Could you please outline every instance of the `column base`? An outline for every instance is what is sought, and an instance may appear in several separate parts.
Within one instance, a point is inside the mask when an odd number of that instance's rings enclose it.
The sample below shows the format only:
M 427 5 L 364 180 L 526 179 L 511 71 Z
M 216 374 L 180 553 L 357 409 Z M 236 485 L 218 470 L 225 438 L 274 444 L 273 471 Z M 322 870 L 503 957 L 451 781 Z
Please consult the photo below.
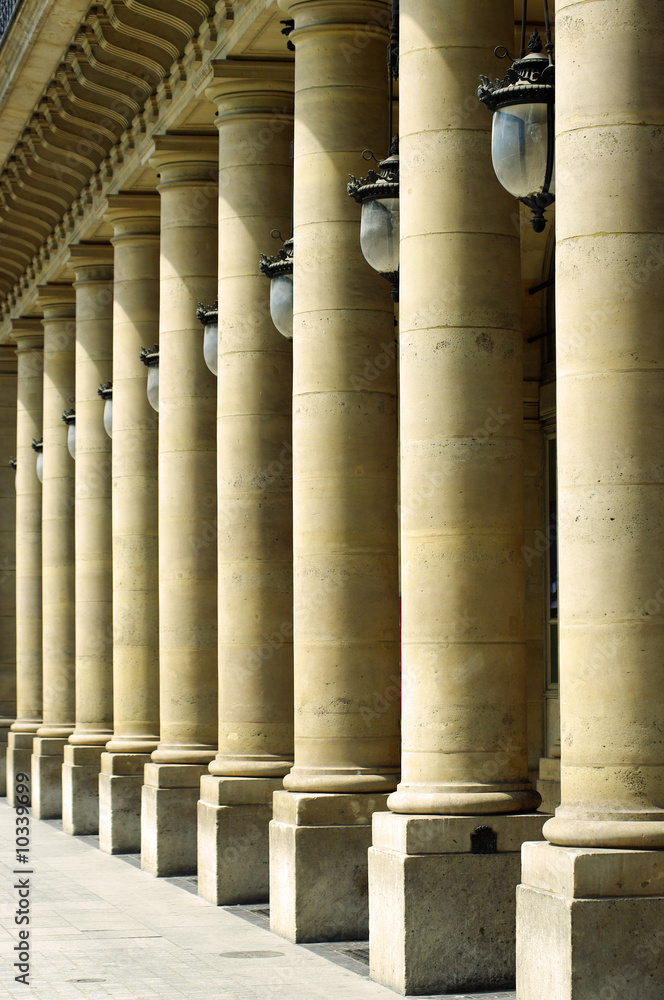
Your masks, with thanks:
M 104 746 L 76 746 L 66 743 L 64 749 L 64 761 L 62 769 L 62 811 L 63 831 L 72 836 L 98 834 L 99 826 L 99 777 L 101 766 L 101 756 L 104 751 Z
M 110 854 L 141 853 L 141 794 L 144 766 L 151 762 L 150 754 L 102 752 L 101 757 L 101 771 L 99 775 L 99 845 L 101 850 Z
M 32 812 L 36 819 L 57 819 L 62 817 L 62 767 L 64 759 L 64 749 L 67 744 L 67 738 L 53 738 L 36 736 L 33 742 L 32 765 Z
M 157 877 L 195 874 L 197 870 L 197 808 L 201 777 L 209 773 L 206 764 L 165 764 L 147 763 L 144 770 L 144 783 L 142 787 L 141 830 L 141 868 Z
M 13 732 L 8 732 L 8 741 L 6 749 L 5 774 L 7 803 L 13 808 L 16 803 L 15 796 L 16 774 L 21 772 L 31 776 L 31 761 L 33 749 L 34 734 Z M 34 807 L 34 781 L 31 781 L 31 803 Z
M 539 776 L 536 785 L 538 791 L 542 798 L 541 804 L 538 810 L 539 812 L 553 815 L 561 802 L 561 763 L 560 758 L 540 758 Z
M 621 850 L 559 847 L 544 842 L 524 844 L 522 881 L 517 890 L 517 988 L 519 1000 L 660 1000 L 664 993 L 664 964 L 661 957 L 664 946 L 664 852 L 660 850 Z
M 215 905 L 229 905 L 267 901 L 269 897 L 269 825 L 272 816 L 272 796 L 274 792 L 283 789 L 283 778 L 263 778 L 218 777 L 205 773 L 201 778 L 200 793 L 201 799 L 198 804 L 198 894 Z
M 476 992 L 513 989 L 515 980 L 515 890 L 520 878 L 520 852 L 522 843 L 540 836 L 546 816 L 535 813 L 529 814 L 478 816 L 432 816 L 379 813 L 373 818 L 373 846 L 369 852 L 370 974 L 373 980 L 403 995 Z M 496 834 L 495 853 L 479 853 L 479 849 L 490 845 L 470 841 L 478 827 L 489 827 Z
M 373 813 L 386 808 L 386 794 L 357 793 L 304 793 L 276 791 L 273 798 L 273 819 L 270 825 L 270 926 L 272 931 L 293 942 L 304 942 L 366 939 L 368 932 L 367 853 L 371 843 L 371 820 Z

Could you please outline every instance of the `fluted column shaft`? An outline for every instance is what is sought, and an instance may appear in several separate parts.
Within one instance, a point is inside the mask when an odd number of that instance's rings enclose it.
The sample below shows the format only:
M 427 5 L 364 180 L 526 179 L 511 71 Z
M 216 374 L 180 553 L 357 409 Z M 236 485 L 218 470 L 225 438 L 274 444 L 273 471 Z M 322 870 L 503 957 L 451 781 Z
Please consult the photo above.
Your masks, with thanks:
M 216 498 L 215 424 L 216 382 L 204 363 L 201 327 L 195 315 L 198 302 L 214 302 L 217 280 L 217 141 L 211 137 L 159 137 L 152 162 L 160 174 L 161 217 L 159 482 L 160 744 L 152 756 L 155 763 L 209 763 L 215 754 L 217 737 L 217 596 L 215 532 L 209 529 L 215 520 Z
M 42 720 L 42 486 L 37 475 L 35 452 L 32 447 L 33 440 L 42 438 L 43 358 L 43 331 L 40 318 L 13 321 L 12 329 L 17 345 L 18 369 L 17 401 L 16 542 L 16 632 L 17 718 L 11 729 L 15 732 L 35 733 Z

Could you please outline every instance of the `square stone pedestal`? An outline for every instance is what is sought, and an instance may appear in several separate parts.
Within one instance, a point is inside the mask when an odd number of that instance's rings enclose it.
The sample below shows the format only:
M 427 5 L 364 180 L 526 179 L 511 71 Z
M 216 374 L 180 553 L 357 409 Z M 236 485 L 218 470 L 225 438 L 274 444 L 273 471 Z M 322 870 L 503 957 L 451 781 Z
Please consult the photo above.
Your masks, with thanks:
M 31 776 L 33 744 L 35 737 L 33 733 L 21 733 L 9 732 L 6 753 L 5 771 L 6 775 L 6 791 L 7 801 L 10 806 L 15 807 L 15 796 L 16 774 L 21 773 Z M 33 800 L 32 794 L 34 790 L 31 787 L 31 795 Z
M 561 800 L 561 763 L 560 758 L 540 758 L 539 775 L 536 787 L 542 798 L 541 804 L 538 811 L 544 813 L 553 815 Z
M 9 790 L 7 782 L 7 763 L 8 747 L 11 721 L 4 723 L 0 723 L 0 797 L 8 795 Z M 29 769 L 26 773 L 30 774 Z
M 523 844 L 522 883 L 517 890 L 517 995 L 520 1000 L 661 1000 L 664 995 L 664 850 L 619 850 L 558 847 L 545 842 Z
M 142 792 L 141 827 L 141 868 L 157 876 L 170 876 L 196 874 L 197 869 L 197 804 L 200 792 L 200 778 L 209 771 L 206 765 L 184 764 L 161 764 L 149 763 L 145 765 Z
M 283 780 L 257 777 L 219 777 L 205 773 L 201 780 L 198 808 L 198 894 L 217 905 L 228 905 L 268 901 L 269 895 L 269 824 L 272 817 L 272 797 L 274 792 L 283 789 Z
M 101 765 L 101 756 L 104 750 L 104 746 L 76 746 L 66 743 L 64 750 L 64 762 L 62 768 L 62 811 L 63 831 L 71 835 L 87 835 L 99 833 L 99 776 Z
M 69 744 L 66 738 L 34 737 L 32 757 L 32 812 L 37 819 L 57 819 L 62 817 L 62 768 L 64 760 L 64 748 Z
M 367 853 L 371 842 L 371 818 L 375 811 L 385 809 L 387 796 L 376 793 L 352 794 L 320 793 L 299 793 L 276 791 L 273 800 L 273 819 L 270 825 L 270 926 L 272 931 L 294 942 L 305 942 L 366 939 L 368 931 Z
M 513 989 L 515 980 L 515 894 L 520 875 L 521 843 L 539 837 L 547 817 L 540 814 L 489 816 L 432 816 L 379 813 L 373 818 L 373 846 L 369 852 L 370 978 L 404 995 L 476 992 Z M 495 848 L 495 853 L 479 853 Z
M 144 766 L 151 762 L 150 754 L 133 753 L 129 754 L 103 752 L 101 756 L 101 771 L 99 775 L 99 845 L 101 850 L 107 853 L 139 853 L 141 849 L 141 794 Z

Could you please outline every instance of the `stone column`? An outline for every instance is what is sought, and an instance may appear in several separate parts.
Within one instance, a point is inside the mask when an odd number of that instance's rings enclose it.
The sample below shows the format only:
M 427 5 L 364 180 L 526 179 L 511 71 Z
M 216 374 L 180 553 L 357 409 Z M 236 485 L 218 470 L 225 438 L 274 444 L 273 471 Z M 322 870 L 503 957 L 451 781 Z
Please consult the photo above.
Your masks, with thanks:
M 140 852 L 141 837 L 141 793 L 144 767 L 158 743 L 159 691 L 157 449 L 158 417 L 146 399 L 146 369 L 140 359 L 140 347 L 159 341 L 159 196 L 133 194 L 109 196 L 106 219 L 114 228 L 113 387 L 112 495 L 113 609 L 113 702 L 114 734 L 101 758 L 99 832 L 101 849 L 110 853 Z
M 219 331 L 217 434 L 218 505 L 219 623 L 219 752 L 202 779 L 198 816 L 198 892 L 217 905 L 268 900 L 268 825 L 272 815 L 272 795 L 293 763 L 291 400 L 292 392 L 292 347 L 270 322 L 269 283 L 257 269 L 260 253 L 268 248 L 273 227 L 289 236 L 291 225 L 292 168 L 290 158 L 293 100 L 293 64 L 220 62 L 214 65 L 214 82 L 205 92 L 216 105 L 219 134 Z
M 16 485 L 16 690 L 17 706 L 16 719 L 11 728 L 7 751 L 8 803 L 14 805 L 15 774 L 30 774 L 33 738 L 42 720 L 42 486 L 37 476 L 36 456 L 31 443 L 42 436 L 43 358 L 43 330 L 40 318 L 13 320 L 12 332 L 17 345 L 18 371 L 17 392 Z
M 664 576 L 662 571 L 664 471 L 664 342 L 662 335 L 664 292 L 663 98 L 658 69 L 664 58 L 664 29 L 659 5 L 650 2 L 586 4 L 561 0 L 556 9 L 557 399 L 560 594 L 561 804 L 543 829 L 549 843 L 526 845 L 517 904 L 519 1000 L 610 998 L 653 1000 L 664 995 L 664 683 Z
M 75 591 L 74 568 L 74 464 L 67 447 L 67 430 L 62 420 L 62 413 L 73 406 L 75 398 L 75 292 L 71 285 L 42 285 L 38 290 L 38 304 L 43 313 L 44 343 L 43 437 L 42 530 L 43 722 L 33 742 L 32 773 L 32 812 L 39 819 L 59 818 L 62 814 L 62 767 L 68 736 L 73 732 L 75 720 Z
M 417 0 L 402 6 L 400 51 L 401 247 L 400 343 L 402 626 L 402 781 L 387 803 L 392 812 L 376 815 L 369 866 L 371 977 L 401 993 L 469 992 L 509 988 L 514 980 L 514 902 L 522 840 L 538 837 L 545 817 L 532 814 L 541 800 L 528 781 L 526 711 L 523 435 L 523 377 L 518 229 L 512 223 L 515 205 L 493 174 L 490 147 L 491 117 L 482 106 L 459 115 L 466 96 L 475 92 L 480 73 L 500 72 L 491 50 L 513 34 L 513 0 Z
M 16 452 L 17 384 L 17 368 L 15 351 L 11 345 L 1 345 L 0 350 L 0 795 L 11 792 L 11 777 L 7 788 L 7 747 L 10 727 L 16 716 L 16 644 L 15 613 L 16 585 L 15 580 L 15 473 L 8 463 Z
M 201 326 L 195 314 L 198 302 L 213 302 L 217 292 L 217 136 L 158 136 L 151 162 L 160 175 L 161 217 L 160 308 L 159 516 L 160 714 L 161 740 L 145 768 L 142 804 L 141 867 L 159 876 L 196 872 L 197 807 L 200 779 L 217 750 L 217 640 L 215 379 L 204 363 Z
M 385 807 L 385 794 L 395 787 L 398 775 L 398 611 L 396 485 L 397 441 L 395 365 L 391 362 L 368 387 L 362 373 L 378 357 L 393 357 L 394 319 L 388 284 L 363 260 L 359 239 L 360 208 L 347 195 L 348 174 L 358 172 L 364 147 L 387 153 L 387 48 L 390 4 L 377 0 L 332 3 L 319 0 L 283 0 L 282 9 L 295 19 L 295 44 L 293 429 L 295 766 L 284 783 L 288 791 L 276 792 L 270 834 L 271 928 L 296 941 L 361 938 L 367 934 L 367 850 L 371 841 L 371 813 Z
M 75 483 L 76 687 L 76 727 L 65 748 L 63 771 L 63 828 L 66 833 L 77 835 L 97 833 L 99 820 L 99 777 L 102 752 L 112 732 L 113 689 L 112 684 L 113 652 L 111 528 L 111 444 L 103 425 L 103 409 L 97 391 L 99 384 L 112 378 L 113 294 L 113 248 L 107 245 L 81 245 L 70 247 L 70 266 L 76 275 L 76 438 Z

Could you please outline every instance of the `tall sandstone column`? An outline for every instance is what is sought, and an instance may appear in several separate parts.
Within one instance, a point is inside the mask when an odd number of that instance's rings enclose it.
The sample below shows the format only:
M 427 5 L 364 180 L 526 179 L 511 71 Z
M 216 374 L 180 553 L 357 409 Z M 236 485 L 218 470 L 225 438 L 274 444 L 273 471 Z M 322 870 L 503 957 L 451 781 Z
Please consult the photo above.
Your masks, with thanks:
M 490 147 L 491 118 L 481 105 L 460 116 L 465 96 L 475 91 L 479 75 L 493 69 L 492 47 L 513 35 L 512 0 L 415 0 L 401 7 L 400 87 L 401 213 L 400 381 L 403 718 L 401 784 L 387 802 L 392 812 L 376 815 L 369 863 L 371 976 L 400 993 L 470 992 L 510 987 L 514 980 L 514 903 L 522 840 L 539 837 L 544 816 L 518 814 L 536 809 L 540 798 L 528 782 L 526 722 L 524 508 L 523 463 L 523 374 L 520 311 L 519 235 L 510 218 L 516 208 L 493 174 Z
M 67 448 L 67 430 L 62 420 L 62 412 L 72 408 L 75 400 L 75 347 L 76 343 L 75 292 L 72 286 L 52 284 L 38 287 L 38 304 L 43 313 L 44 344 L 42 534 L 43 721 L 33 742 L 32 771 L 32 806 L 34 816 L 43 819 L 59 818 L 62 814 L 62 768 L 65 745 L 75 726 L 75 580 L 74 557 L 74 462 Z
M 99 778 L 102 751 L 112 732 L 112 685 L 113 651 L 111 528 L 111 444 L 103 425 L 103 410 L 97 391 L 99 384 L 112 378 L 113 248 L 105 244 L 80 244 L 70 248 L 70 266 L 76 275 L 76 418 L 75 519 L 76 649 L 76 727 L 65 748 L 63 771 L 63 830 L 74 835 L 97 833 L 99 818 Z
M 395 787 L 398 775 L 398 697 L 384 695 L 398 687 L 398 610 L 396 488 L 397 439 L 395 366 L 390 364 L 367 389 L 359 388 L 364 367 L 394 345 L 394 320 L 388 285 L 363 259 L 359 239 L 359 208 L 346 192 L 349 173 L 357 173 L 365 146 L 385 154 L 388 141 L 386 50 L 388 42 L 389 4 L 376 0 L 351 3 L 320 0 L 283 0 L 281 9 L 295 20 L 295 52 L 293 437 L 295 766 L 274 798 L 274 817 L 270 831 L 271 927 L 294 941 L 364 938 L 368 923 L 366 874 L 372 812 L 385 808 L 385 794 Z
M 160 743 L 145 768 L 142 801 L 141 867 L 157 875 L 188 874 L 197 870 L 197 804 L 201 777 L 217 750 L 217 615 L 216 502 L 216 381 L 204 362 L 201 325 L 196 316 L 197 303 L 213 303 L 217 289 L 217 258 L 218 140 L 216 136 L 158 136 L 151 162 L 160 175 L 161 216 L 160 279 L 159 443 L 158 447 L 159 517 Z
M 140 852 L 141 837 L 141 792 L 144 766 L 158 745 L 159 693 L 157 443 L 159 418 L 147 400 L 145 367 L 140 358 L 141 347 L 158 342 L 159 316 L 159 196 L 130 194 L 109 197 L 106 218 L 113 226 L 114 266 L 112 463 L 113 641 L 113 699 L 114 735 L 101 759 L 100 790 L 100 848 L 110 853 Z
M 31 442 L 42 437 L 43 359 L 43 330 L 40 317 L 13 320 L 12 331 L 17 345 L 18 373 L 17 389 L 16 492 L 16 719 L 11 728 L 7 752 L 8 803 L 14 805 L 15 774 L 30 774 L 33 738 L 42 721 L 42 555 L 41 544 L 42 522 L 42 486 L 37 475 L 36 455 Z
M 217 429 L 219 612 L 219 750 L 202 779 L 198 816 L 198 893 L 220 905 L 268 899 L 268 825 L 272 815 L 272 792 L 282 787 L 293 760 L 291 406 L 292 387 L 292 347 L 271 323 L 269 307 L 270 284 L 258 270 L 259 254 L 268 248 L 273 227 L 290 236 L 292 180 L 290 153 L 293 101 L 293 64 L 215 63 L 213 83 L 205 92 L 216 104 L 219 133 L 219 341 Z
M 8 463 L 16 452 L 17 386 L 17 367 L 15 349 L 10 345 L 1 345 L 0 350 L 0 794 L 11 793 L 7 785 L 7 747 L 10 727 L 16 717 L 16 640 L 15 617 L 16 583 L 15 570 L 15 473 Z
M 557 85 L 556 132 L 557 403 L 560 591 L 561 804 L 543 829 L 548 843 L 525 845 L 518 901 L 518 987 L 520 1000 L 586 1000 L 619 996 L 624 1000 L 654 1000 L 664 994 L 664 580 L 662 571 L 664 474 L 664 195 L 664 100 L 658 68 L 664 58 L 664 31 L 659 4 L 646 1 L 585 3 L 559 0 L 556 19 Z

